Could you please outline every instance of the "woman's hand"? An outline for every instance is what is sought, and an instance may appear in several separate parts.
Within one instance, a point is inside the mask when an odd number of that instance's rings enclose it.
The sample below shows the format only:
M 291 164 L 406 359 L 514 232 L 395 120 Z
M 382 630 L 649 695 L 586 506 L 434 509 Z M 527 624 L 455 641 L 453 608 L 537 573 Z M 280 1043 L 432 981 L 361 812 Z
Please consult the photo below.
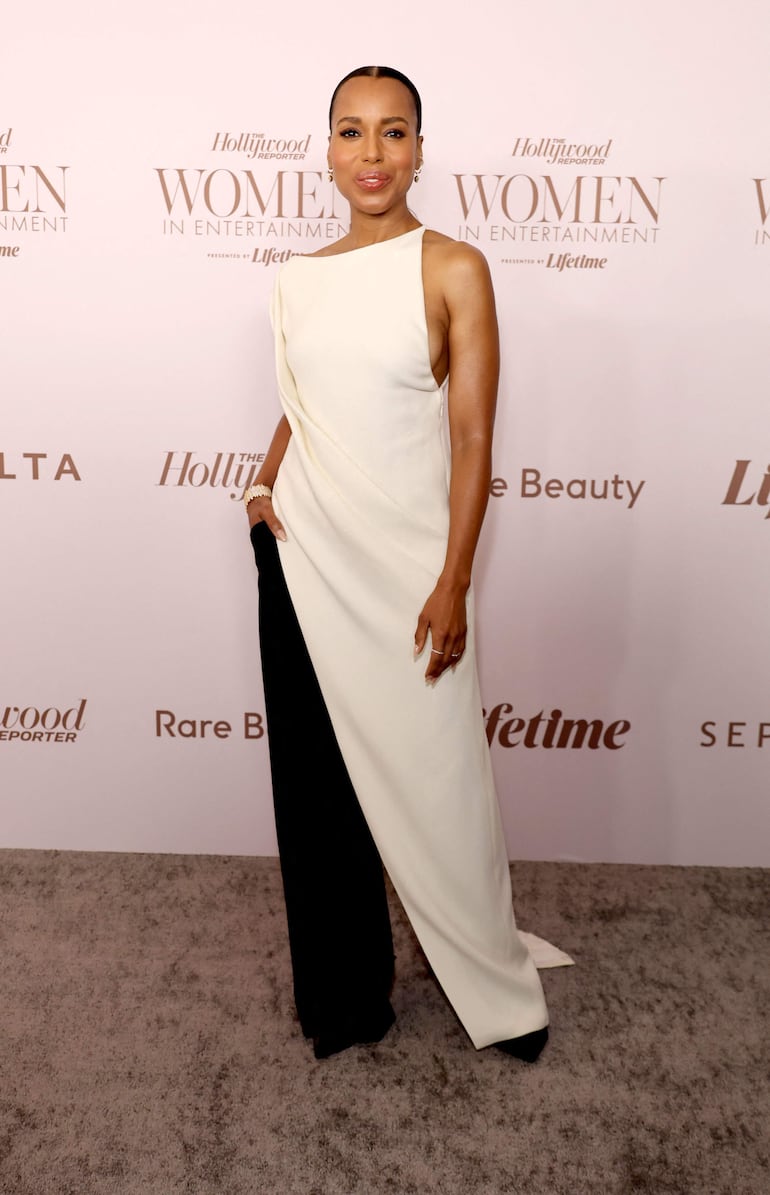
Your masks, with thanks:
M 267 497 L 258 497 L 251 500 L 246 509 L 250 528 L 261 522 L 265 522 L 278 540 L 286 541 L 286 535 L 283 527 L 275 513 L 271 499 Z
M 456 666 L 465 651 L 467 628 L 466 601 L 466 587 L 451 585 L 440 580 L 427 600 L 419 617 L 415 637 L 415 659 L 424 651 L 430 631 L 431 651 L 425 674 L 427 682 L 434 683 L 447 668 Z

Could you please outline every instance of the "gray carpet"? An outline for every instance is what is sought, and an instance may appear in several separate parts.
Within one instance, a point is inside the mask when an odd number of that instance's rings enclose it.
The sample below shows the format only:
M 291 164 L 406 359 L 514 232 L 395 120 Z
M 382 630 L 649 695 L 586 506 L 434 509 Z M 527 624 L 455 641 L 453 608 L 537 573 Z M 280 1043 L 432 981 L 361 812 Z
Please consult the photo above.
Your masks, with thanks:
M 0 851 L 1 932 L 0 1191 L 9 1195 L 255 1195 L 421 1195 L 425 1192 L 534 1195 L 667 1195 L 766 1195 L 770 1190 L 768 1047 L 770 870 L 518 863 L 512 870 L 519 925 L 555 942 L 575 957 L 578 966 L 542 972 L 552 1015 L 552 1039 L 538 1063 L 529 1067 L 494 1050 L 475 1052 L 434 983 L 397 904 L 393 901 L 397 955 L 396 1024 L 382 1043 L 316 1062 L 294 1019 L 278 863 L 271 859 Z

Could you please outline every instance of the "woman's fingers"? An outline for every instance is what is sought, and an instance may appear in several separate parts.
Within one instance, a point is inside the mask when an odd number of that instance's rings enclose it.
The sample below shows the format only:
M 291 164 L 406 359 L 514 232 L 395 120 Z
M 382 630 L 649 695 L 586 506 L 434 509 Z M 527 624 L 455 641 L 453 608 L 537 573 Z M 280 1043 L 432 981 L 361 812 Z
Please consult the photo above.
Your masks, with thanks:
M 465 634 L 441 637 L 431 631 L 431 640 L 432 644 L 429 662 L 425 673 L 426 681 L 435 682 L 448 668 L 454 668 L 459 662 L 465 650 Z
M 261 522 L 265 522 L 276 538 L 285 542 L 287 538 L 283 527 L 275 513 L 271 499 L 264 497 L 252 499 L 247 508 L 250 528 Z
M 446 658 L 444 650 L 432 647 L 429 661 L 426 669 L 425 676 L 426 680 L 430 682 L 435 682 L 441 675 L 447 666 Z
M 429 621 L 424 611 L 419 615 L 414 642 L 414 651 L 415 659 L 421 654 L 424 649 L 427 637 L 429 626 Z
M 453 649 L 450 653 L 450 662 L 449 666 L 453 668 L 457 666 L 465 651 L 465 636 L 463 635 L 459 641 L 454 645 Z
M 430 652 L 425 673 L 426 680 L 433 681 L 438 679 L 445 667 L 445 642 L 447 637 L 445 632 L 441 632 L 435 627 L 431 625 L 430 632 Z
M 465 650 L 467 627 L 464 604 L 460 605 L 452 599 L 448 601 L 445 594 L 434 589 L 420 614 L 415 635 L 415 658 L 421 655 L 427 645 L 429 649 L 425 662 L 426 666 L 424 675 L 427 683 L 435 683 L 446 669 L 456 667 Z

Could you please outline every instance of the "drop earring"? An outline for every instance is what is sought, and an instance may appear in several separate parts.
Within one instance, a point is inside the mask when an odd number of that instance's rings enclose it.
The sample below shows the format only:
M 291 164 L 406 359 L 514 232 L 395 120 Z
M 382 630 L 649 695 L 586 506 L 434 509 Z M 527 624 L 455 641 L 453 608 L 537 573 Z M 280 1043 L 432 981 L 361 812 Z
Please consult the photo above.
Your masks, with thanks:
M 420 176 L 422 168 L 422 164 L 416 169 L 414 176 L 414 183 L 418 183 L 420 179 Z
M 329 164 L 327 168 L 328 179 L 329 183 L 334 181 L 334 175 L 333 168 Z

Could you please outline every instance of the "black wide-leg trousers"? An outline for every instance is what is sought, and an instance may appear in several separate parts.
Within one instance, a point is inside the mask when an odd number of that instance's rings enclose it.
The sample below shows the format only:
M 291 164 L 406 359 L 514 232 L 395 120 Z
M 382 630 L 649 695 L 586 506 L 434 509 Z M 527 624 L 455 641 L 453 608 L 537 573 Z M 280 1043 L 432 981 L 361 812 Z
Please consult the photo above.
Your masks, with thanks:
M 340 1041 L 343 1045 L 380 1038 L 394 1018 L 389 1000 L 394 974 L 394 954 L 382 863 L 349 778 L 284 578 L 275 537 L 263 521 L 252 528 L 251 538 L 259 574 L 259 629 L 276 826 L 287 914 L 296 1007 L 305 1036 Z

